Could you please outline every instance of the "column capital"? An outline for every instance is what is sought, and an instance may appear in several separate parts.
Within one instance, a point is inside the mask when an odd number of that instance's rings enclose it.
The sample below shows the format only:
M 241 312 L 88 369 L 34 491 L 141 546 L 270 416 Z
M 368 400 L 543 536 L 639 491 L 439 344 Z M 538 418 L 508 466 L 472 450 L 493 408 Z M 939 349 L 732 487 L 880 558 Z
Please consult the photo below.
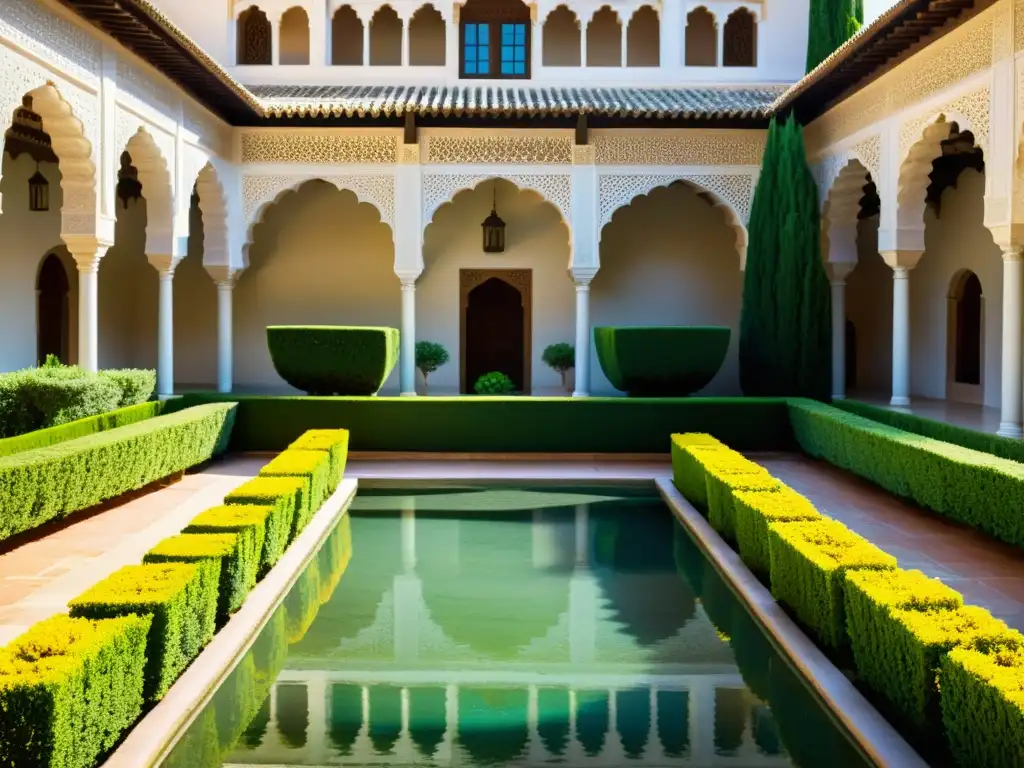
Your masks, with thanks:
M 232 288 L 243 270 L 227 265 L 204 265 L 205 270 L 219 287 L 225 287 Z
M 421 271 L 396 271 L 403 289 L 414 289 L 416 282 L 421 274 Z
M 101 259 L 113 244 L 94 235 L 78 235 L 62 234 L 62 238 L 76 263 L 79 272 L 88 272 L 97 270 Z
M 894 250 L 880 251 L 881 256 L 887 265 L 895 271 L 900 270 L 905 272 L 915 267 L 923 254 L 923 250 L 904 250 Z
M 1021 261 L 1024 257 L 1024 245 L 1018 244 L 1001 245 L 1002 257 L 1004 261 Z
M 837 261 L 835 262 L 826 262 L 825 266 L 829 277 L 830 283 L 837 286 L 845 285 L 846 279 L 856 266 L 856 262 L 844 261 Z
M 160 274 L 162 278 L 165 276 L 171 277 L 181 259 L 169 254 L 152 254 L 146 253 L 147 260 Z
M 577 266 L 570 270 L 571 276 L 577 288 L 577 289 L 589 287 L 590 283 L 596 275 L 598 267 L 591 267 Z

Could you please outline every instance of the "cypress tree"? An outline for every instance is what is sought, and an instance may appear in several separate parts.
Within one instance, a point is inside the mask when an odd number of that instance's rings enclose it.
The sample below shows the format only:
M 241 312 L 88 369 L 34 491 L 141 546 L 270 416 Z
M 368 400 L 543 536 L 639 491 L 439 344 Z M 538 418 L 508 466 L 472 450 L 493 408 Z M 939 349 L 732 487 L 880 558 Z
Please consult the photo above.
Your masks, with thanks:
M 809 28 L 806 63 L 806 71 L 810 72 L 829 56 L 856 32 L 860 25 L 859 19 L 863 18 L 862 0 L 811 0 L 809 14 Z
M 796 120 L 791 117 L 783 124 L 779 171 L 780 177 L 785 180 L 781 197 L 779 250 L 775 264 L 774 295 L 776 303 L 776 320 L 774 328 L 776 339 L 776 364 L 780 375 L 778 380 L 779 388 L 772 394 L 781 395 L 796 395 L 795 379 L 801 359 L 801 313 L 803 297 L 803 263 L 807 223 L 803 217 L 801 201 L 803 190 L 798 181 L 801 165 L 806 166 L 806 161 L 797 153 L 802 151 L 802 146 L 797 146 Z

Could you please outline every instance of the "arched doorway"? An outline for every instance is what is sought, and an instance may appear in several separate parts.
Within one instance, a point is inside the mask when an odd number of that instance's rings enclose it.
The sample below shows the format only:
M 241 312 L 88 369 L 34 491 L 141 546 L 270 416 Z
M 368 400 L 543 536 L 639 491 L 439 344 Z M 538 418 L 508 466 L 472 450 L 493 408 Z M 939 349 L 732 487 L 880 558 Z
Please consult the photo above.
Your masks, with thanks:
M 852 321 L 847 318 L 845 322 L 845 390 L 848 392 L 856 388 L 857 380 L 857 339 L 856 328 Z
M 505 374 L 513 381 L 517 392 L 530 393 L 530 339 L 532 271 L 528 270 L 464 270 L 460 271 L 461 317 L 461 392 L 473 393 L 473 386 L 480 376 L 495 370 Z
M 983 301 L 982 286 L 979 278 L 973 271 L 965 270 L 954 277 L 949 296 L 950 317 L 949 322 L 949 342 L 947 351 L 950 399 L 974 401 L 979 398 L 982 373 Z
M 41 365 L 49 355 L 57 356 L 66 365 L 69 361 L 69 280 L 63 264 L 56 254 L 50 253 L 43 260 L 37 279 L 38 328 L 37 337 L 37 361 Z

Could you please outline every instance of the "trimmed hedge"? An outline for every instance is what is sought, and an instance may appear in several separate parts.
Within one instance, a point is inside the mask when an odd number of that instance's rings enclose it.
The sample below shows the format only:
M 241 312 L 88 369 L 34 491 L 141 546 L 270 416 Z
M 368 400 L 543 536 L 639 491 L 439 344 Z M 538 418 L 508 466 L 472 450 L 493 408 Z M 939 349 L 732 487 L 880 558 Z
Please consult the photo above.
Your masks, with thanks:
M 254 586 L 260 574 L 260 567 L 264 562 L 264 546 L 269 523 L 268 519 L 275 510 L 270 506 L 244 505 L 229 506 L 224 505 L 208 509 L 194 518 L 182 533 L 209 533 L 214 534 L 236 532 L 252 539 L 252 546 L 255 557 L 247 564 L 251 571 L 246 573 L 245 580 Z
M 239 408 L 230 449 L 237 451 L 282 451 L 306 430 L 343 427 L 351 431 L 350 451 L 497 452 L 666 453 L 666 435 L 675 432 L 706 432 L 738 450 L 782 450 L 793 447 L 785 399 L 713 398 L 634 399 L 628 398 L 493 398 L 463 397 L 325 398 L 228 395 L 216 393 L 189 393 L 167 405 L 174 410 L 206 402 L 237 401 Z
M 896 567 L 896 559 L 836 521 L 824 518 L 820 520 L 769 523 L 769 537 L 771 588 L 773 596 L 791 609 L 798 619 L 813 632 L 820 642 L 839 651 L 847 645 L 846 622 L 843 597 L 844 574 L 852 570 L 888 570 Z
M 982 432 L 917 415 L 853 400 L 833 400 L 832 405 L 839 409 L 871 420 L 892 427 L 919 435 L 1024 464 L 1024 441 Z
M 759 577 L 768 581 L 770 576 L 769 525 L 776 522 L 809 521 L 823 518 L 808 499 L 787 486 L 783 485 L 775 491 L 755 490 L 740 490 L 733 493 L 734 515 L 737 549 L 744 563 Z
M 163 410 L 163 402 L 151 401 L 119 409 L 57 426 L 41 429 L 25 434 L 0 440 L 0 457 L 8 456 L 38 448 L 42 448 L 147 420 L 161 414 Z
M 377 394 L 397 362 L 399 349 L 399 330 L 387 327 L 300 326 L 270 326 L 266 328 L 269 351 L 275 370 L 290 386 L 313 395 L 337 395 L 364 396 Z
M 269 507 L 273 510 L 267 517 L 263 552 L 260 569 L 260 575 L 265 574 L 280 558 L 289 542 L 302 501 L 303 491 L 309 482 L 302 478 L 284 478 L 256 477 L 242 484 L 224 497 L 225 504 L 229 506 L 242 505 L 255 505 L 259 507 Z
M 216 564 L 219 575 L 217 610 L 217 621 L 220 626 L 240 607 L 255 584 L 259 553 L 255 549 L 256 540 L 252 528 L 236 532 L 206 533 L 185 533 L 170 537 L 159 543 L 144 556 L 143 563 L 170 563 L 177 562 L 192 563 L 211 562 Z
M 974 768 L 1018 768 L 1024 764 L 1024 649 L 997 649 L 987 652 L 965 648 L 956 648 L 942 657 L 940 670 L 941 692 L 941 714 L 951 751 L 958 765 Z
M 304 498 L 298 508 L 290 538 L 293 539 L 305 528 L 313 514 L 323 504 L 333 491 L 329 482 L 330 459 L 327 453 L 320 451 L 308 451 L 293 449 L 287 449 L 262 467 L 259 473 L 260 477 L 292 477 L 304 479 L 307 483 L 303 489 Z
M 329 456 L 329 470 L 328 475 L 331 492 L 337 489 L 343 479 L 347 458 L 350 435 L 348 429 L 314 429 L 307 431 L 296 440 L 286 447 L 290 449 L 312 451 L 326 451 Z
M 595 327 L 593 332 L 598 360 L 602 370 L 613 387 L 634 397 L 683 397 L 702 389 L 712 380 L 722 366 L 728 349 L 731 331 L 728 327 L 655 326 L 651 327 Z
M 780 490 L 783 486 L 762 467 L 745 459 L 733 461 L 719 461 L 717 454 L 714 461 L 708 463 L 706 476 L 708 503 L 708 522 L 728 543 L 736 544 L 736 533 L 734 493 L 740 491 L 753 491 L 772 492 Z
M 178 563 L 125 566 L 68 603 L 71 617 L 102 619 L 131 615 L 153 615 L 145 645 L 147 662 L 146 666 L 144 694 L 147 701 L 156 701 L 162 698 L 179 675 L 213 637 L 218 596 L 219 569 L 212 561 L 194 564 Z
M 910 498 L 919 505 L 1018 546 L 1024 546 L 1024 516 L 1020 511 L 1024 503 L 1024 465 L 1012 461 L 889 427 L 833 407 L 810 401 L 794 400 L 789 403 L 790 418 L 796 439 L 805 452 L 863 477 L 900 496 Z
M 729 452 L 733 452 L 713 436 L 701 433 L 671 434 L 671 456 L 673 471 L 673 483 L 683 496 L 699 511 L 706 514 L 707 509 L 706 474 L 701 459 L 704 449 L 715 449 Z M 701 449 L 696 452 L 689 450 L 691 447 Z
M 118 742 L 122 731 L 135 721 L 142 711 L 146 640 L 152 619 L 145 615 L 98 621 L 58 616 L 41 621 L 0 651 L 0 765 L 22 768 L 90 768 Z
M 1 458 L 0 466 L 0 540 L 36 527 L 50 520 L 63 517 L 192 467 L 222 453 L 226 449 L 236 410 L 231 402 L 197 407 L 54 445 Z

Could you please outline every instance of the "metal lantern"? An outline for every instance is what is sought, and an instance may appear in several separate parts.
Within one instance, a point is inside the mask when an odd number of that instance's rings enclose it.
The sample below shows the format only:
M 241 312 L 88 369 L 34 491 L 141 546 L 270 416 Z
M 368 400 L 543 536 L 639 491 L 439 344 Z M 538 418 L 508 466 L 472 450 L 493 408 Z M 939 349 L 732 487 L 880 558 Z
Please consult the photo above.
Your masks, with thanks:
M 29 180 L 29 205 L 30 211 L 49 211 L 49 183 L 43 174 L 39 171 L 37 162 L 37 169 L 35 173 Z
M 483 249 L 485 253 L 500 253 L 504 252 L 505 246 L 505 223 L 498 215 L 496 209 L 496 188 L 495 188 L 492 206 L 492 210 L 486 219 L 482 222 L 483 238 Z

